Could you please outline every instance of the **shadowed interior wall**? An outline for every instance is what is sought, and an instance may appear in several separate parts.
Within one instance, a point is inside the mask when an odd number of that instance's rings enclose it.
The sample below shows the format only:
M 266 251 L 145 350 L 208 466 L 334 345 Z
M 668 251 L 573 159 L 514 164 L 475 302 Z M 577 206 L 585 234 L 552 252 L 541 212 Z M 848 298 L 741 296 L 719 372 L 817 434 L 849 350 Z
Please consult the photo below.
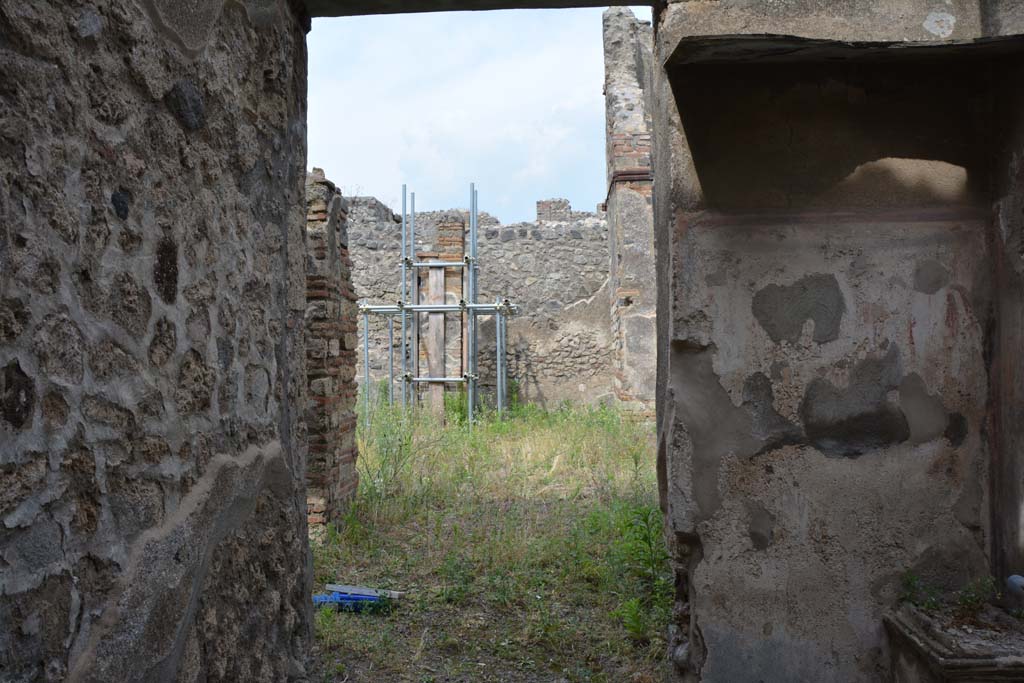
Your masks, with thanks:
M 1014 213 L 1019 193 L 1014 157 L 1004 146 L 1019 109 L 1002 101 L 1011 55 L 979 53 L 847 50 L 801 61 L 798 41 L 765 60 L 740 37 L 703 39 L 754 22 L 741 4 L 672 3 L 660 14 L 658 59 L 668 67 L 655 75 L 655 115 L 656 219 L 659 290 L 659 472 L 678 581 L 673 658 L 682 680 L 727 681 L 762 680 L 878 681 L 889 677 L 889 653 L 881 616 L 897 601 L 901 576 L 908 570 L 947 590 L 1002 569 L 999 533 L 1014 533 L 1019 514 L 1018 458 L 1004 446 L 1018 438 L 1016 429 L 1000 429 L 995 422 L 1018 410 L 1011 387 L 1019 363 L 996 352 L 1019 340 L 1019 299 L 992 293 L 1014 282 L 1019 260 L 1003 243 L 1020 233 Z M 922 22 L 901 34 L 895 17 L 866 16 L 845 2 L 824 15 L 808 2 L 758 18 L 758 26 L 815 38 L 934 40 L 928 10 L 908 1 L 900 14 Z M 982 26 L 958 15 L 955 38 L 977 35 Z M 1001 466 L 1013 483 L 990 484 Z
M 1020 87 L 1024 84 L 1024 58 L 1008 59 L 998 74 L 997 86 L 1001 95 L 997 104 L 997 130 L 1001 137 L 999 153 L 994 162 L 995 179 L 994 228 L 989 236 L 992 254 L 993 288 L 991 346 L 989 350 L 990 414 L 989 440 L 993 458 L 991 472 L 993 569 L 997 578 L 1024 571 L 1024 459 L 1021 455 L 1024 451 L 1024 356 L 1020 351 L 1024 344 L 1024 98 Z
M 2 0 L 0 9 L 0 517 L 0 679 L 98 681 L 290 680 L 302 677 L 310 636 L 310 559 L 306 537 L 303 321 L 305 316 L 304 177 L 306 61 L 303 21 L 286 2 L 191 2 L 187 11 L 169 4 L 118 0 L 55 3 Z

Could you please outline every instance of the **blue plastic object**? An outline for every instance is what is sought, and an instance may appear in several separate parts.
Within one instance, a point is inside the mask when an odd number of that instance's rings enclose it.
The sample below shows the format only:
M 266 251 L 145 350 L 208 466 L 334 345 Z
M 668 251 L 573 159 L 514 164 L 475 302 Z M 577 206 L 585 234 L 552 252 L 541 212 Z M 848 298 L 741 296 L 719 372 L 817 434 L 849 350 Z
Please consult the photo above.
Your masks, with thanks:
M 319 607 L 332 606 L 340 610 L 358 612 L 368 605 L 376 604 L 381 602 L 381 598 L 377 596 L 360 595 L 337 592 L 332 592 L 328 593 L 319 593 L 312 596 L 313 603 L 315 607 Z

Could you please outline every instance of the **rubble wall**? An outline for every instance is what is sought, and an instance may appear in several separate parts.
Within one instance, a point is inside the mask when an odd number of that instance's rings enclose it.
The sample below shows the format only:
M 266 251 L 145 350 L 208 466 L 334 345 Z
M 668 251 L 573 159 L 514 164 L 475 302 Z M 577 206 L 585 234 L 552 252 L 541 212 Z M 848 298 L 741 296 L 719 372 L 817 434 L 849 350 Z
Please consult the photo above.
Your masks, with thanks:
M 607 227 L 603 213 L 573 211 L 566 200 L 538 201 L 538 221 L 505 225 L 486 212 L 479 215 L 480 302 L 492 302 L 498 297 L 507 297 L 520 305 L 521 313 L 508 322 L 508 370 L 521 400 L 552 406 L 563 400 L 588 403 L 613 400 L 614 390 L 610 353 L 613 348 L 607 289 Z M 357 298 L 389 303 L 400 298 L 401 221 L 375 199 L 355 198 L 350 216 L 350 241 Z M 443 252 L 445 246 L 437 244 L 437 227 L 464 211 L 417 212 L 416 223 L 416 254 Z M 377 382 L 388 379 L 387 321 L 371 318 L 371 381 Z M 481 316 L 480 363 L 482 388 L 493 388 L 495 349 L 493 320 Z M 400 334 L 396 319 L 394 338 L 398 345 Z M 396 377 L 400 358 L 395 352 Z
M 672 654 L 681 681 L 889 681 L 889 647 L 881 617 L 898 601 L 901 579 L 908 571 L 941 590 L 956 590 L 998 568 L 999 526 L 1012 535 L 1020 489 L 1015 429 L 997 429 L 1014 409 L 1016 362 L 997 351 L 1019 342 L 1018 307 L 1006 244 L 1020 238 L 1010 207 L 1016 205 L 1019 184 L 1005 146 L 1009 116 L 1000 113 L 1000 81 L 976 78 L 1003 72 L 1006 60 L 935 51 L 917 57 L 912 43 L 976 38 L 994 24 L 976 3 L 905 2 L 867 7 L 860 3 L 793 3 L 780 8 L 682 1 L 659 11 L 654 95 L 658 306 L 658 467 L 677 587 Z M 805 58 L 757 59 L 754 44 L 740 38 L 755 31 L 843 42 L 838 51 Z M 856 41 L 896 41 L 907 49 L 867 58 Z M 998 468 L 1012 481 L 993 486 Z
M 305 313 L 304 178 L 306 59 L 303 17 L 287 2 L 198 2 L 173 13 L 160 3 L 113 0 L 65 3 L 0 1 L 0 427 L 0 679 L 96 681 L 292 680 L 301 677 L 310 636 L 310 558 L 306 538 L 303 317 Z

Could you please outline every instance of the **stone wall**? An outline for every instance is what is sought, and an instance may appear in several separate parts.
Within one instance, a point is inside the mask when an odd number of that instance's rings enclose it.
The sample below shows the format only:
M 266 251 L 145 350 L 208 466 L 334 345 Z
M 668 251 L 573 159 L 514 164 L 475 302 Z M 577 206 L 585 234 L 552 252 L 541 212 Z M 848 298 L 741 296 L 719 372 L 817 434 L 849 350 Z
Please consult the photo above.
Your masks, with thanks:
M 368 299 L 370 303 L 395 304 L 401 299 L 401 233 L 400 218 L 379 200 L 371 197 L 354 197 L 349 199 L 349 213 L 348 226 L 350 257 L 353 263 L 352 282 L 357 300 Z M 389 352 L 387 346 L 389 320 L 383 316 L 369 316 L 370 357 L 371 379 L 375 386 L 388 378 Z M 364 383 L 363 360 L 363 316 L 357 316 L 357 366 L 356 381 L 360 388 Z M 395 378 L 400 378 L 400 326 L 397 317 L 393 322 Z M 396 379 L 394 392 L 401 392 L 401 379 Z
M 348 204 L 331 181 L 326 179 L 322 170 L 314 168 L 306 182 L 307 215 L 306 219 L 307 259 L 306 364 L 310 402 L 306 419 L 308 427 L 307 502 L 309 528 L 337 520 L 358 485 L 355 436 L 356 426 L 355 404 L 357 387 L 354 380 L 357 348 L 355 295 L 351 281 L 352 264 L 349 257 L 347 228 Z
M 480 300 L 489 302 L 505 296 L 520 306 L 521 313 L 508 321 L 508 368 L 510 380 L 517 382 L 520 399 L 550 406 L 564 400 L 585 403 L 607 402 L 613 398 L 612 370 L 608 355 L 612 345 L 607 300 L 607 226 L 604 213 L 574 212 L 566 200 L 558 212 L 549 211 L 550 202 L 538 202 L 538 221 L 505 226 L 481 219 L 479 251 L 481 261 Z M 495 358 L 494 322 L 486 318 L 482 325 L 480 365 L 484 383 L 493 382 Z
M 934 40 L 971 40 L 989 32 L 1020 32 L 1020 17 L 993 3 L 907 1 L 865 8 L 860 2 L 796 2 L 770 9 L 739 3 L 670 2 L 658 14 L 654 95 L 659 362 L 658 367 L 659 479 L 677 578 L 673 657 L 683 681 L 772 680 L 867 681 L 890 680 L 890 653 L 882 616 L 897 603 L 902 575 L 908 570 L 945 592 L 962 588 L 972 579 L 1019 569 L 1020 432 L 1007 417 L 1019 409 L 1019 364 L 1007 351 L 1020 343 L 1019 246 L 1019 100 L 1003 96 L 1019 86 L 1019 60 L 1000 53 L 935 47 Z
M 509 377 L 517 383 L 520 399 L 553 406 L 563 400 L 594 402 L 611 399 L 614 390 L 609 356 L 612 346 L 607 287 L 607 228 L 603 214 L 572 211 L 566 199 L 538 202 L 538 221 L 505 225 L 487 213 L 480 212 L 478 252 L 480 261 L 479 302 L 492 302 L 499 297 L 507 297 L 520 305 L 521 313 L 509 321 Z M 401 239 L 400 220 L 374 199 L 355 198 L 349 224 L 356 296 L 376 302 L 393 302 L 399 298 Z M 447 253 L 448 245 L 437 243 L 437 225 L 459 219 L 466 226 L 465 211 L 417 212 L 417 254 Z M 371 379 L 386 381 L 388 364 L 386 320 L 371 318 Z M 495 349 L 494 324 L 490 317 L 481 317 L 480 357 L 481 383 L 485 390 L 493 390 Z M 449 374 L 462 375 L 461 367 L 454 367 L 455 351 L 449 347 Z M 395 341 L 401 339 L 396 318 Z M 455 329 L 448 328 L 447 339 L 453 338 Z M 397 377 L 399 355 L 395 355 Z
M 303 206 L 306 56 L 303 21 L 286 2 L 193 2 L 188 12 L 165 10 L 165 3 L 94 0 L 89 3 L 0 1 L 0 407 L 0 679 L 16 681 L 290 680 L 301 677 L 310 636 L 310 558 L 306 540 L 303 321 L 305 306 Z

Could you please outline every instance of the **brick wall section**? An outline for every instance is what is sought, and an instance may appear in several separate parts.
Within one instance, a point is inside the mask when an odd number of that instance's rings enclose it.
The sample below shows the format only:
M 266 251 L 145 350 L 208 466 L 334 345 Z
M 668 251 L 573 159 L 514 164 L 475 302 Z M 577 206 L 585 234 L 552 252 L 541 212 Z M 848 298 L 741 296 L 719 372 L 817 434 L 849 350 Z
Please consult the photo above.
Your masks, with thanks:
M 537 222 L 545 222 L 568 221 L 572 218 L 572 211 L 570 202 L 566 199 L 550 199 L 537 201 Z
M 355 369 L 357 359 L 356 298 L 352 283 L 347 233 L 348 205 L 331 181 L 327 180 L 320 169 L 314 169 L 307 179 L 307 249 L 308 255 L 306 333 L 307 374 L 309 389 L 308 423 L 307 508 L 309 526 L 313 529 L 337 518 L 355 492 L 357 484 L 355 433 L 356 425 L 355 407 L 356 397 Z
M 651 132 L 643 132 L 615 132 L 608 135 L 610 157 L 609 158 L 609 170 L 614 174 L 624 174 L 635 170 L 639 176 L 641 172 L 651 173 Z M 652 182 L 649 178 L 644 182 Z
M 467 222 L 461 213 L 453 213 L 448 219 L 439 223 L 436 243 L 440 260 L 449 261 L 462 261 L 465 254 L 465 241 Z M 446 375 L 462 375 L 464 370 L 463 329 L 462 316 L 448 315 L 446 321 Z M 445 273 L 446 303 L 458 303 L 463 296 L 464 280 L 464 268 L 448 268 Z

